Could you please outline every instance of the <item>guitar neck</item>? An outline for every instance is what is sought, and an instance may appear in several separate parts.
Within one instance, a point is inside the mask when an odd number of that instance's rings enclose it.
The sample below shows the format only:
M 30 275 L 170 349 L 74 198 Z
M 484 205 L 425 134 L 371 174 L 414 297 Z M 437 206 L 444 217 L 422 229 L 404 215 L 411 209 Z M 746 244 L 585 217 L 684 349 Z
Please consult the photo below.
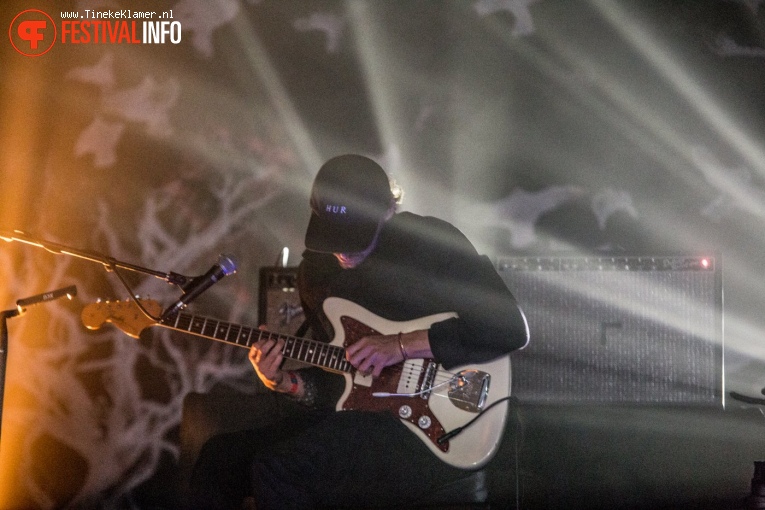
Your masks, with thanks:
M 158 324 L 163 327 L 200 336 L 210 339 L 245 348 L 250 348 L 255 342 L 265 339 L 270 339 L 275 341 L 284 340 L 284 346 L 281 352 L 285 358 L 316 366 L 333 372 L 350 373 L 353 366 L 345 358 L 345 348 L 313 340 L 275 333 L 257 328 L 234 324 L 206 317 L 202 317 L 180 312 Z

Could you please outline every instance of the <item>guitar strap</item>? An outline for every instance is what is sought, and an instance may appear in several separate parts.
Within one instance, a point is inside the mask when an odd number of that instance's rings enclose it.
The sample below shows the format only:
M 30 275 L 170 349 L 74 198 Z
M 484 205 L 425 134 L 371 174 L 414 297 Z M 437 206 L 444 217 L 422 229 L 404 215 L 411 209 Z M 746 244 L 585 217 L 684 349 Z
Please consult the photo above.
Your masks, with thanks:
M 305 338 L 307 332 L 310 328 L 310 324 L 308 319 L 306 318 L 295 332 L 294 336 L 301 338 Z

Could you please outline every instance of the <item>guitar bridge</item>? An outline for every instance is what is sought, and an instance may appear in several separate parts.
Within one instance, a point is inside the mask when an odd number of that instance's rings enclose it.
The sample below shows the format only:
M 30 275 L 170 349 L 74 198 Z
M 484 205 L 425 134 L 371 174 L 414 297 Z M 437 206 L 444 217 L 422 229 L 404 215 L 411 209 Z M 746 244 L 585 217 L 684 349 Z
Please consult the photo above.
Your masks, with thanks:
M 488 394 L 491 377 L 489 373 L 471 369 L 461 371 L 453 377 L 449 384 L 449 389 L 448 393 L 450 401 L 457 407 L 469 412 L 477 413 L 483 410 Z
M 434 362 L 430 361 L 427 365 L 423 378 L 421 386 L 421 393 L 420 397 L 425 400 L 429 399 L 435 378 L 438 371 L 438 365 Z

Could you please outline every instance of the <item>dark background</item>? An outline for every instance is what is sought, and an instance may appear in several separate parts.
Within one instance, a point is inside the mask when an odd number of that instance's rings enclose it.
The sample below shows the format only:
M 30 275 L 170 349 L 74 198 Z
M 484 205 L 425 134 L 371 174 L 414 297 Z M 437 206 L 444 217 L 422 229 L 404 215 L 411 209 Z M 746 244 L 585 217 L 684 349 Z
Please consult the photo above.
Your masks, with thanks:
M 70 1 L 3 1 L 0 26 L 7 27 L 23 9 L 43 9 L 61 26 L 60 12 L 90 9 L 171 10 L 184 29 L 179 45 L 55 44 L 49 53 L 32 59 L 16 52 L 8 40 L 0 45 L 0 231 L 19 229 L 33 236 L 161 271 L 195 275 L 204 273 L 222 252 L 236 255 L 238 273 L 215 286 L 192 305 L 194 312 L 252 325 L 258 321 L 258 269 L 275 264 L 282 247 L 290 248 L 289 266 L 298 263 L 308 216 L 307 195 L 312 177 L 325 159 L 344 152 L 364 153 L 380 162 L 406 191 L 402 209 L 449 219 L 494 260 L 508 255 L 609 250 L 627 254 L 718 253 L 724 262 L 726 388 L 757 397 L 765 382 L 762 367 L 762 220 L 765 215 L 764 6 L 758 0 L 584 1 L 577 0 L 371 1 L 290 0 Z M 115 275 L 92 262 L 19 243 L 1 244 L 2 299 L 10 309 L 17 299 L 67 285 L 78 285 L 78 298 L 37 307 L 11 322 L 0 460 L 0 508 L 55 508 L 63 505 L 126 508 L 137 505 L 133 496 L 163 465 L 178 458 L 178 429 L 184 396 L 222 385 L 250 393 L 257 384 L 243 351 L 153 329 L 134 340 L 112 327 L 86 331 L 79 317 L 82 307 L 101 299 L 125 299 L 128 295 Z M 178 290 L 154 278 L 127 272 L 133 291 L 166 304 L 177 298 Z M 736 464 L 737 489 L 747 491 L 754 451 Z

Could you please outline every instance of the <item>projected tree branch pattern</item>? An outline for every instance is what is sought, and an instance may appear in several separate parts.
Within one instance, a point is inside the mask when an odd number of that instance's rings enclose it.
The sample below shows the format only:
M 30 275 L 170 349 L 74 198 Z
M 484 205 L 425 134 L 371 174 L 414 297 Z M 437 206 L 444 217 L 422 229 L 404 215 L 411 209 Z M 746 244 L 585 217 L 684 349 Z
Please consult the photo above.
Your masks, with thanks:
M 270 0 L 181 0 L 170 4 L 183 26 L 184 48 L 165 48 L 157 67 L 146 63 L 157 54 L 107 46 L 69 51 L 67 64 L 49 88 L 67 88 L 74 101 L 61 100 L 67 127 L 60 136 L 63 155 L 58 160 L 54 142 L 40 181 L 54 181 L 62 161 L 75 169 L 57 182 L 40 186 L 41 202 L 54 204 L 29 231 L 45 239 L 96 251 L 146 267 L 191 274 L 207 269 L 219 252 L 235 252 L 241 263 L 238 274 L 206 292 L 211 315 L 235 322 L 254 323 L 257 267 L 271 264 L 282 245 L 300 251 L 307 214 L 307 184 L 317 168 L 303 168 L 313 150 L 327 157 L 344 150 L 372 155 L 400 181 L 406 195 L 426 198 L 403 207 L 455 221 L 477 245 L 501 253 L 572 247 L 599 248 L 617 245 L 611 233 L 654 214 L 673 226 L 664 237 L 708 235 L 710 221 L 720 234 L 701 241 L 721 245 L 741 219 L 759 222 L 765 216 L 762 171 L 730 150 L 691 121 L 664 120 L 654 134 L 630 107 L 666 93 L 663 82 L 641 67 L 638 81 L 620 53 L 607 73 L 598 66 L 612 56 L 595 52 L 609 44 L 589 43 L 590 34 L 616 31 L 599 25 L 572 36 L 570 12 L 547 0 L 479 0 L 430 9 L 425 2 L 368 3 L 376 24 L 391 32 L 385 51 L 369 56 L 357 47 L 362 38 L 342 2 L 311 3 Z M 101 299 L 126 299 L 125 291 L 114 275 L 66 256 L 15 246 L 0 250 L 0 277 L 14 298 L 77 283 L 79 294 L 74 302 L 49 304 L 12 321 L 10 354 L 4 422 L 23 431 L 15 479 L 25 498 L 36 508 L 130 508 L 129 493 L 153 475 L 163 455 L 178 456 L 177 430 L 184 396 L 223 383 L 242 392 L 256 391 L 254 374 L 242 350 L 153 328 L 136 341 L 109 325 L 96 332 L 85 331 L 78 315 L 83 305 Z M 765 49 L 716 25 L 697 44 L 716 59 L 744 58 L 760 62 Z M 167 304 L 178 298 L 178 290 L 153 278 L 130 276 L 135 292 Z M 274 69 L 255 61 L 242 27 L 251 24 L 274 59 Z M 652 202 L 654 196 L 689 180 L 696 193 L 669 193 L 671 200 Z M 570 231 L 568 221 L 580 212 L 587 220 L 581 231 Z M 762 1 L 741 0 L 753 16 L 762 16 Z M 401 91 L 380 90 L 376 77 L 395 81 Z M 81 2 L 77 9 L 116 6 L 121 2 Z M 669 106 L 655 101 L 675 115 L 685 101 L 672 96 Z M 604 22 L 586 4 L 583 24 Z M 685 228 L 679 217 L 704 222 L 703 229 Z M 537 168 L 555 168 L 547 174 L 520 182 Z M 594 57 L 580 65 L 571 57 L 577 50 Z M 301 145 L 301 129 L 316 147 Z M 88 225 L 81 235 L 69 221 Z M 54 475 L 66 469 L 66 486 Z M 184 65 L 168 65 L 183 55 Z M 647 93 L 634 84 L 648 82 Z M 400 123 L 389 127 L 381 118 Z
M 244 392 L 254 392 L 253 380 L 242 377 L 251 374 L 251 367 L 229 346 L 196 344 L 191 340 L 180 339 L 167 330 L 152 329 L 140 342 L 108 327 L 96 333 L 86 335 L 77 314 L 70 309 L 50 306 L 46 332 L 42 332 L 44 347 L 13 343 L 13 369 L 9 383 L 31 397 L 42 409 L 27 432 L 22 458 L 29 459 L 18 475 L 41 508 L 58 506 L 32 460 L 41 458 L 36 450 L 42 441 L 66 445 L 85 472 L 70 474 L 82 476 L 81 486 L 71 502 L 74 506 L 121 496 L 151 476 L 163 451 L 177 456 L 179 447 L 168 438 L 169 432 L 179 424 L 182 400 L 189 391 L 207 391 L 218 382 L 224 381 Z M 204 228 L 185 240 L 179 239 L 159 217 L 170 208 L 174 208 L 173 195 L 162 189 L 147 196 L 138 227 L 138 253 L 125 249 L 118 228 L 107 204 L 99 204 L 98 222 L 92 238 L 103 238 L 110 254 L 118 260 L 136 260 L 151 268 L 161 262 L 176 267 L 187 267 L 226 242 L 277 188 L 269 185 L 268 178 L 236 179 L 221 174 L 218 187 L 211 189 L 219 205 L 219 215 Z M 20 274 L 31 275 L 25 281 L 6 273 L 3 280 L 15 282 L 13 291 L 21 293 L 23 289 L 63 286 L 72 282 L 66 275 L 70 259 L 57 256 L 50 277 L 42 278 L 50 269 L 30 266 L 49 263 L 30 253 Z M 168 287 L 159 287 L 149 278 L 135 287 L 136 294 L 168 303 L 178 294 Z M 161 402 L 146 397 L 144 377 L 150 372 L 159 372 L 166 396 Z M 26 423 L 28 415 L 13 407 L 7 415 L 20 423 Z M 79 299 L 82 303 L 95 302 L 98 297 L 81 288 Z M 113 277 L 113 295 L 124 296 L 126 292 Z M 24 336 L 24 320 L 19 320 L 20 329 L 14 329 L 14 335 Z

